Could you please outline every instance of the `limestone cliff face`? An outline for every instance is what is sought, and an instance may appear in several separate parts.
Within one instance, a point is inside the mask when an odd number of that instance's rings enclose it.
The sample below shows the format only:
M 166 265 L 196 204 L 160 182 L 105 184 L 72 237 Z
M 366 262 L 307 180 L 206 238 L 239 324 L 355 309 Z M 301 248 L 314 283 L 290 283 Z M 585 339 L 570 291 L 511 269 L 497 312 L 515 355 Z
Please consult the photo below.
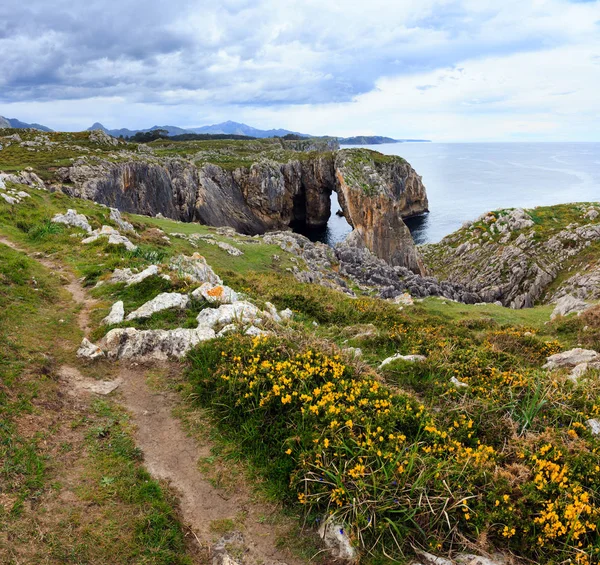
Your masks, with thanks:
M 118 163 L 82 159 L 69 168 L 61 169 L 57 175 L 65 185 L 63 189 L 70 194 L 90 199 L 129 212 L 150 215 L 160 214 L 181 221 L 195 221 L 214 226 L 231 226 L 241 233 L 258 234 L 273 230 L 286 229 L 295 222 L 302 222 L 310 226 L 324 226 L 329 219 L 331 194 L 334 190 L 338 192 L 344 213 L 366 247 L 379 257 L 393 265 L 404 266 L 422 274 L 423 269 L 408 229 L 401 219 L 427 210 L 427 198 L 420 178 L 404 160 L 364 150 L 351 149 L 334 152 L 316 153 L 283 163 L 263 158 L 250 166 L 227 170 L 211 163 L 199 167 L 183 159 L 145 157 L 140 160 Z
M 408 163 L 397 157 L 385 157 L 378 153 L 361 150 L 347 150 L 338 152 L 335 163 L 338 196 L 345 216 L 356 232 L 353 238 L 364 243 L 369 250 L 392 265 L 407 267 L 417 273 L 424 274 L 425 270 L 410 233 L 402 218 L 428 211 L 428 203 L 425 189 L 420 178 Z

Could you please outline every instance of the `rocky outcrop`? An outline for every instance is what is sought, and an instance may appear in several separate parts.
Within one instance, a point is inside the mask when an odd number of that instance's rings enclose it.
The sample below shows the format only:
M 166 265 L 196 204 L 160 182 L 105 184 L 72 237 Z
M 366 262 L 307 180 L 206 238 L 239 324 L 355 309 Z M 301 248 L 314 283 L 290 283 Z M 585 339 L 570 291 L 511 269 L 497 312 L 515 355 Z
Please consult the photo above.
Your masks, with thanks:
M 427 197 L 421 179 L 404 159 L 360 149 L 352 149 L 336 152 L 298 153 L 298 158 L 281 162 L 259 156 L 254 165 L 228 170 L 213 164 L 196 165 L 183 159 L 144 157 L 125 162 L 114 162 L 98 159 L 79 159 L 71 167 L 59 169 L 57 176 L 68 194 L 89 199 L 123 211 L 155 216 L 159 214 L 172 219 L 215 226 L 229 226 L 243 234 L 259 234 L 274 230 L 287 229 L 298 222 L 311 226 L 325 226 L 330 216 L 331 193 L 337 190 L 344 214 L 356 232 L 355 240 L 392 265 L 404 266 L 415 272 L 423 273 L 424 269 L 403 218 L 428 211 Z
M 366 152 L 362 150 L 348 150 L 338 153 L 335 164 L 339 201 L 345 216 L 354 229 L 353 241 L 359 246 L 365 246 L 378 257 L 395 266 L 402 266 L 421 274 L 425 274 L 424 266 L 414 245 L 410 232 L 401 218 L 422 213 L 428 211 L 428 203 L 425 190 L 420 178 L 406 161 L 397 157 L 385 157 L 375 152 Z
M 600 243 L 600 224 L 591 219 L 584 205 L 570 205 L 570 209 L 546 208 L 542 212 L 548 215 L 548 220 L 538 224 L 533 221 L 533 210 L 502 210 L 485 214 L 444 239 L 439 243 L 419 247 L 429 269 L 439 278 L 463 285 L 467 289 L 478 294 L 487 302 L 500 301 L 503 305 L 515 308 L 531 307 L 537 302 L 549 299 L 555 301 L 569 293 L 578 298 L 587 298 L 599 296 L 598 287 L 594 285 L 599 278 L 589 275 L 581 277 L 574 274 L 556 290 L 551 290 L 560 275 L 582 269 L 577 263 L 579 255 L 585 256 L 590 245 Z M 574 214 L 579 214 L 578 222 L 572 221 Z M 565 219 L 560 221 L 561 213 Z

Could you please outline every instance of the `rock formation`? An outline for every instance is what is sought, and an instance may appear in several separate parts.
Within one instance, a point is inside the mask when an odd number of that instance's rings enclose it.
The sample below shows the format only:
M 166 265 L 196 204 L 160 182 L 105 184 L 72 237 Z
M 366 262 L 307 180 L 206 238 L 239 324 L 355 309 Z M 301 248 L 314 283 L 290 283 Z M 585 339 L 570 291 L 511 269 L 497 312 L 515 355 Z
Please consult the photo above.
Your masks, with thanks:
M 247 167 L 228 169 L 212 164 L 204 164 L 200 166 L 181 158 L 155 158 L 151 156 L 124 162 L 115 162 L 99 159 L 79 159 L 71 167 L 60 169 L 57 173 L 64 191 L 71 195 L 86 198 L 124 211 L 154 216 L 160 214 L 166 217 L 187 222 L 196 221 L 211 226 L 230 226 L 240 233 L 258 234 L 273 230 L 286 229 L 297 222 L 315 227 L 325 225 L 329 219 L 331 194 L 335 190 L 338 194 L 344 215 L 356 232 L 354 240 L 391 264 L 405 267 L 422 274 L 424 270 L 409 232 L 401 218 L 426 212 L 428 204 L 425 189 L 420 178 L 406 161 L 397 156 L 386 156 L 360 148 L 334 152 L 296 153 L 297 158 L 282 162 L 264 157 Z

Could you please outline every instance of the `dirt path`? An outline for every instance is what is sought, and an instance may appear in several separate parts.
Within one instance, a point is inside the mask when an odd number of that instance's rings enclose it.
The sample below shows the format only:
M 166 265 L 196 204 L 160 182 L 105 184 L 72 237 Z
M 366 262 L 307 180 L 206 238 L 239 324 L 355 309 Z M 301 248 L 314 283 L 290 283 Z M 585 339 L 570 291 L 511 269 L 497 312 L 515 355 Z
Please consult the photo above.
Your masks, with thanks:
M 169 482 L 178 494 L 184 520 L 202 546 L 211 547 L 219 536 L 210 527 L 218 522 L 229 521 L 239 527 L 243 536 L 243 562 L 249 565 L 275 565 L 285 563 L 289 565 L 300 565 L 304 562 L 293 558 L 276 546 L 281 533 L 277 527 L 263 522 L 274 511 L 271 507 L 252 501 L 249 493 L 243 491 L 227 495 L 208 481 L 198 469 L 199 458 L 211 456 L 211 447 L 208 443 L 200 445 L 185 433 L 179 421 L 171 414 L 178 401 L 174 393 L 151 390 L 146 381 L 144 369 L 133 363 L 130 367 L 119 365 L 118 377 L 111 381 L 101 381 L 84 376 L 78 368 L 66 365 L 60 366 L 59 373 L 67 394 L 72 397 L 86 396 L 90 394 L 108 394 L 116 389 L 122 393 L 124 407 L 130 412 L 136 428 L 136 442 L 144 454 L 144 463 L 149 472 L 155 477 Z M 87 294 L 80 282 L 67 269 L 45 257 L 34 257 L 39 262 L 68 281 L 65 287 L 71 295 L 73 300 L 81 309 L 78 316 L 78 324 L 85 336 L 89 330 L 90 312 L 95 303 Z M 1 235 L 0 242 L 16 250 L 28 253 Z

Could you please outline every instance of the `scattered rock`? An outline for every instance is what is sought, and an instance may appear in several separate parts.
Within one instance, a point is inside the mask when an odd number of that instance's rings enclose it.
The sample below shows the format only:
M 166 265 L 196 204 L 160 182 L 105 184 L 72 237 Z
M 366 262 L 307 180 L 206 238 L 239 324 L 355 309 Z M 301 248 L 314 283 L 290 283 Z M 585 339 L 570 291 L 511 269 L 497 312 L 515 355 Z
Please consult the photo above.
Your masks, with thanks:
M 217 241 L 216 244 L 219 248 L 225 251 L 229 254 L 233 256 L 239 256 L 244 255 L 243 251 L 242 251 L 238 248 L 231 245 L 225 242 L 219 241 Z
M 0 197 L 2 197 L 7 203 L 11 205 L 15 205 L 19 203 L 19 200 L 4 193 L 0 193 Z
M 82 342 L 77 352 L 77 357 L 93 360 L 102 357 L 105 355 L 102 349 L 88 340 L 87 338 L 83 338 Z
M 568 294 L 562 297 L 557 301 L 556 306 L 551 315 L 550 319 L 553 320 L 558 316 L 566 316 L 573 313 L 579 313 L 584 311 L 591 306 L 584 301 Z
M 405 355 L 397 354 L 393 356 L 388 358 L 387 358 L 379 364 L 379 369 L 380 369 L 389 364 L 397 360 L 401 360 L 409 362 L 421 362 L 426 361 L 426 357 L 422 355 Z
M 600 420 L 596 419 L 587 419 L 586 423 L 590 430 L 593 435 L 600 435 Z
M 492 558 L 484 557 L 471 554 L 457 554 L 454 559 L 457 563 L 461 565 L 505 565 L 506 561 L 503 557 L 499 555 Z
M 192 297 L 195 299 L 204 299 L 210 303 L 229 304 L 239 301 L 239 296 L 234 290 L 227 286 L 223 285 L 214 285 L 208 282 L 203 284 L 192 292 Z
M 600 356 L 596 351 L 579 348 L 575 348 L 570 350 L 553 355 L 547 358 L 547 363 L 541 368 L 549 369 L 553 369 L 561 367 L 573 367 L 585 363 L 600 361 Z
M 261 311 L 254 305 L 246 301 L 239 301 L 232 304 L 227 304 L 221 305 L 218 309 L 210 308 L 204 309 L 198 314 L 197 319 L 199 326 L 208 327 L 212 328 L 218 325 L 226 325 L 235 322 L 243 324 L 260 324 L 261 320 Z
M 128 315 L 126 319 L 131 320 L 143 318 L 147 318 L 160 311 L 173 308 L 178 309 L 185 309 L 188 305 L 190 300 L 188 296 L 180 293 L 170 293 L 166 292 L 158 295 L 154 298 L 144 304 L 139 308 Z
M 66 214 L 57 214 L 52 218 L 52 222 L 57 223 L 66 224 L 66 225 L 79 228 L 83 230 L 87 233 L 92 233 L 92 229 L 85 215 L 79 214 L 73 209 L 68 209 Z
M 151 265 L 139 273 L 133 273 L 131 269 L 127 268 L 123 269 L 116 269 L 108 280 L 109 283 L 115 283 L 124 282 L 128 286 L 139 283 L 140 282 L 151 276 L 158 275 L 160 269 L 155 265 Z
M 292 320 L 293 316 L 293 312 L 291 309 L 287 308 L 279 312 L 279 316 L 283 319 L 281 320 L 288 320 L 286 321 Z
M 342 349 L 342 353 L 343 352 L 351 356 L 356 359 L 362 357 L 362 349 L 354 347 L 349 347 Z
M 248 327 L 244 333 L 248 336 L 252 336 L 254 337 L 271 335 L 273 333 L 260 329 L 253 325 L 252 325 Z
M 459 380 L 454 376 L 450 379 L 450 381 L 457 389 L 464 388 L 468 388 L 469 385 Z
M 222 284 L 222 280 L 218 277 L 207 263 L 205 258 L 198 253 L 194 253 L 191 257 L 181 255 L 173 259 L 170 265 L 170 269 L 178 273 L 180 277 L 194 283 L 201 283 L 208 282 L 217 285 Z
M 102 320 L 102 324 L 107 325 L 113 325 L 121 323 L 124 319 L 124 305 L 123 301 L 119 301 L 114 303 L 109 314 Z
M 393 301 L 394 303 L 402 305 L 410 306 L 414 305 L 414 301 L 410 294 L 405 292 L 394 298 Z
M 352 545 L 349 537 L 343 524 L 337 522 L 331 518 L 325 518 L 317 531 L 333 558 L 352 563 L 357 561 L 358 556 L 356 550 Z
M 99 230 L 94 230 L 90 236 L 82 240 L 82 244 L 88 244 L 96 241 L 102 237 L 108 237 L 108 243 L 114 245 L 124 245 L 128 251 L 133 251 L 137 249 L 137 246 L 132 243 L 127 237 L 123 236 L 116 230 L 110 226 L 103 225 Z
M 169 358 L 181 358 L 192 348 L 199 343 L 217 337 L 213 329 L 205 327 L 201 327 L 194 329 L 154 330 L 138 330 L 134 328 L 119 328 L 111 330 L 105 337 L 105 349 L 109 358 L 116 359 L 165 360 Z
M 110 214 L 109 218 L 118 225 L 119 229 L 123 231 L 136 233 L 135 232 L 133 225 L 122 218 L 119 210 L 115 208 L 110 208 Z

